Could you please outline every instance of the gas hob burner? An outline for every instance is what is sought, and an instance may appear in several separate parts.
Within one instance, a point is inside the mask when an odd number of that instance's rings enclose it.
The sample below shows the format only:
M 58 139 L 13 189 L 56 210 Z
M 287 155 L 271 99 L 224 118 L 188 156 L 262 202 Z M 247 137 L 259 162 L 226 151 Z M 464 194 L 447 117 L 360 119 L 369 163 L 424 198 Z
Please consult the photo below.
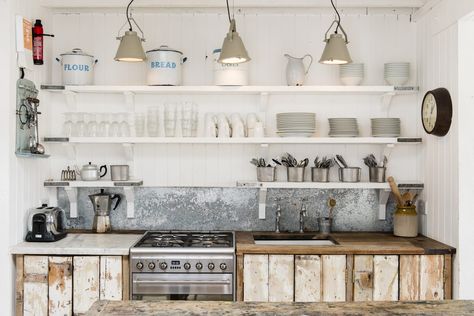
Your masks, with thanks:
M 137 244 L 135 247 L 144 248 L 151 247 L 160 248 L 158 247 L 167 248 L 222 248 L 229 248 L 233 247 L 233 233 L 213 232 L 147 232 L 141 240 Z

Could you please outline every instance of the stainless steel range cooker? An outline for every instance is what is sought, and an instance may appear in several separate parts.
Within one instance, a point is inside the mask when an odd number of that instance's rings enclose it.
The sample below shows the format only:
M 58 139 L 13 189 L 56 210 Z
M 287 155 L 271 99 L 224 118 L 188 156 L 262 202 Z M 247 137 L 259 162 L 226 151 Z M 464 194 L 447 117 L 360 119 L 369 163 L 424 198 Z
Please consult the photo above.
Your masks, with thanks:
M 182 231 L 149 231 L 130 249 L 130 272 L 131 300 L 150 299 L 173 300 L 235 300 L 235 238 L 233 232 L 210 231 L 204 232 Z

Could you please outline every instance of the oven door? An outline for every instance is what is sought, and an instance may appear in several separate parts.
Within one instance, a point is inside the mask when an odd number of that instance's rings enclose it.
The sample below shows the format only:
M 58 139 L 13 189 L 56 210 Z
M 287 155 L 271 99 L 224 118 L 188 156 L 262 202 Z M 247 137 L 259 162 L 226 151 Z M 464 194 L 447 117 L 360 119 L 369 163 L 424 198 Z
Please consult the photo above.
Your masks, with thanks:
M 209 274 L 201 273 L 196 274 L 188 273 L 184 274 L 176 273 L 133 273 L 132 278 L 132 299 L 168 299 L 185 300 L 233 300 L 234 287 L 232 274 Z

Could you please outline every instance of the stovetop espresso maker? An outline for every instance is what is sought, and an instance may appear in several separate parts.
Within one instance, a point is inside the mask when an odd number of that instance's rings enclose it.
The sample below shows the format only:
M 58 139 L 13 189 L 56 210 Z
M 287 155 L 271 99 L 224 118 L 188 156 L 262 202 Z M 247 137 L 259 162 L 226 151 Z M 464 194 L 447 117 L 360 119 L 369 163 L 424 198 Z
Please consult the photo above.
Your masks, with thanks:
M 111 231 L 110 216 L 110 212 L 112 209 L 112 201 L 116 200 L 113 210 L 117 208 L 121 201 L 120 195 L 116 194 L 110 194 L 105 192 L 102 188 L 100 193 L 89 195 L 89 197 L 93 205 L 95 213 L 93 224 L 93 230 L 97 233 L 102 233 L 106 232 Z

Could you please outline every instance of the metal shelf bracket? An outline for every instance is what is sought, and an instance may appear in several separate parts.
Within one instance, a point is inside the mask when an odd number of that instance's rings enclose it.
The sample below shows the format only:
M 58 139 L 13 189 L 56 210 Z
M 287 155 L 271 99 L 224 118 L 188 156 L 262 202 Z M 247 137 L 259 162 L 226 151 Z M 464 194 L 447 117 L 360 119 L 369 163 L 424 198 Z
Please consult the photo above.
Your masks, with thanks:
M 378 218 L 380 220 L 386 220 L 386 212 L 387 204 L 391 191 L 389 190 L 379 189 L 378 192 L 379 203 Z
M 66 91 L 63 92 L 66 98 L 66 102 L 68 107 L 70 111 L 76 111 L 77 107 L 77 93 L 75 92 L 66 90 Z
M 128 112 L 135 112 L 135 93 L 130 91 L 124 91 L 123 93 L 125 97 L 126 107 Z
M 77 188 L 65 187 L 64 188 L 64 189 L 68 197 L 70 205 L 70 218 L 76 218 L 78 217 L 77 200 L 78 191 Z
M 123 187 L 125 198 L 126 196 L 127 204 L 127 218 L 134 218 L 134 214 L 135 208 L 134 209 L 135 193 L 133 185 L 128 187 Z
M 77 156 L 76 153 L 76 148 L 75 144 L 70 143 L 66 142 L 67 143 L 63 143 L 63 146 L 66 152 L 66 155 L 69 161 L 75 161 Z
M 260 188 L 259 193 L 259 219 L 264 220 L 266 217 L 266 207 L 267 189 L 265 188 Z

